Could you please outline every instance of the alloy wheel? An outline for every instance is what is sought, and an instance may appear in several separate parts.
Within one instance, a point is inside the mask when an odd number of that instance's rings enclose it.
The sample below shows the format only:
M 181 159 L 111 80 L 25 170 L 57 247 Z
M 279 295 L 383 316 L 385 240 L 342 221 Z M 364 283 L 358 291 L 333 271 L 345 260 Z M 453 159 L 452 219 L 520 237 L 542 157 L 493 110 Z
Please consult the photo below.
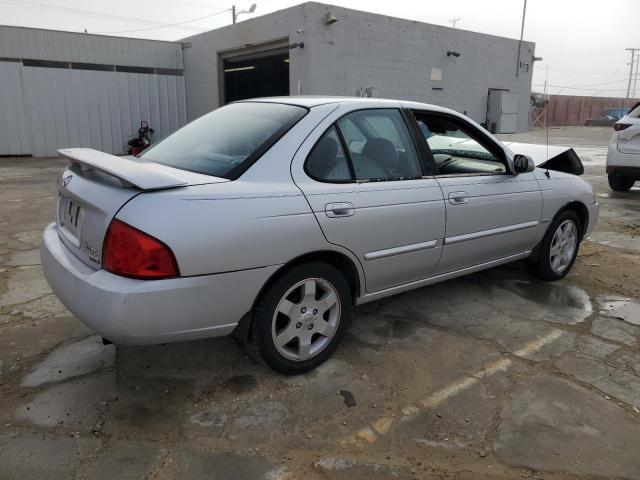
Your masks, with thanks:
M 282 297 L 278 303 L 272 319 L 272 339 L 277 350 L 283 357 L 296 361 L 304 361 L 317 355 L 329 344 L 338 327 L 341 311 L 340 297 L 335 287 L 330 283 L 320 278 L 308 278 L 298 282 L 289 289 Z
M 571 220 L 565 220 L 557 228 L 552 239 L 549 255 L 551 268 L 554 272 L 559 274 L 563 272 L 571 263 L 577 247 L 578 238 L 576 224 Z

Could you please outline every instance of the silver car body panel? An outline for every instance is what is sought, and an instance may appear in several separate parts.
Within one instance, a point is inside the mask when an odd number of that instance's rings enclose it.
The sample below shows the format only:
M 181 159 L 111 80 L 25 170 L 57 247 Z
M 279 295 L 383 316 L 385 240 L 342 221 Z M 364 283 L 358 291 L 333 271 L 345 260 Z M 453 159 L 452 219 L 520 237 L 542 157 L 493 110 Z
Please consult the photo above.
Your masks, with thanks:
M 43 232 L 42 263 L 45 276 L 57 296 L 70 311 L 92 329 L 111 341 L 125 345 L 153 344 L 227 335 L 232 332 L 239 320 L 248 311 L 248 299 L 256 297 L 264 284 L 279 267 L 274 266 L 236 272 L 161 280 L 138 280 L 117 276 L 103 270 L 95 270 L 83 263 L 61 242 L 57 226 L 52 224 Z
M 453 114 L 479 130 L 479 125 L 449 109 L 412 102 L 360 98 L 286 97 L 259 101 L 297 104 L 310 108 L 309 112 L 237 180 L 231 181 L 157 165 L 139 164 L 127 159 L 111 164 L 100 156 L 75 160 L 90 169 L 80 173 L 73 165 L 61 175 L 60 196 L 82 202 L 86 222 L 74 245 L 65 231 L 63 218 L 45 230 L 42 253 L 45 275 L 58 297 L 77 317 L 106 338 L 123 343 L 152 343 L 227 335 L 245 314 L 250 312 L 264 285 L 282 268 L 306 254 L 340 254 L 354 266 L 360 288 L 354 295 L 358 304 L 526 257 L 541 239 L 554 215 L 570 202 L 580 202 L 589 210 L 588 234 L 597 221 L 597 206 L 590 185 L 574 175 L 538 170 L 525 174 L 433 176 L 411 180 L 339 184 L 317 182 L 304 173 L 304 161 L 319 138 L 338 118 L 350 111 L 367 108 L 408 108 Z M 137 280 L 120 277 L 99 269 L 106 228 L 115 217 L 159 239 L 173 250 L 182 277 L 162 280 Z M 513 170 L 513 154 L 492 135 L 482 132 L 505 151 L 509 171 Z M 331 216 L 332 209 L 345 209 L 346 216 Z M 64 186 L 64 177 L 71 174 L 75 177 Z M 102 173 L 113 176 L 114 182 L 103 179 Z M 178 186 L 172 177 L 187 181 Z M 86 252 L 82 242 L 90 243 Z

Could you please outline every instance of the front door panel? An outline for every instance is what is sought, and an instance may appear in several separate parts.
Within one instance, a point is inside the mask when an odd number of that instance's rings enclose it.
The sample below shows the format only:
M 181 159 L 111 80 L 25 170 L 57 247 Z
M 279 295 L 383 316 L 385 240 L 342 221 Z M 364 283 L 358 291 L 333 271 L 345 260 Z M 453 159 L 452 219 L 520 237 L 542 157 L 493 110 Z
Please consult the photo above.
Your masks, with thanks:
M 437 269 L 437 274 L 449 272 L 531 250 L 534 246 L 541 216 L 542 204 L 542 196 L 537 181 L 532 173 L 515 175 L 461 176 L 438 178 L 443 191 L 444 197 L 448 199 L 446 203 L 446 230 L 442 257 Z

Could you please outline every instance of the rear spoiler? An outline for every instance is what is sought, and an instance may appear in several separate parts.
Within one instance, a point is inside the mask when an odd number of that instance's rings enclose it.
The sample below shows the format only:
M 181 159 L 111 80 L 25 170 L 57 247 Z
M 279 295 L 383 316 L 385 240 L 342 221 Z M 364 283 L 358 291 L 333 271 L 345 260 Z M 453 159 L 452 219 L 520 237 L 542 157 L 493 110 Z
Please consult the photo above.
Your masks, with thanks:
M 142 190 L 154 190 L 180 187 L 188 184 L 187 180 L 161 170 L 154 168 L 154 164 L 140 163 L 126 158 L 109 154 L 88 148 L 58 149 L 59 154 L 78 164 L 104 172 Z

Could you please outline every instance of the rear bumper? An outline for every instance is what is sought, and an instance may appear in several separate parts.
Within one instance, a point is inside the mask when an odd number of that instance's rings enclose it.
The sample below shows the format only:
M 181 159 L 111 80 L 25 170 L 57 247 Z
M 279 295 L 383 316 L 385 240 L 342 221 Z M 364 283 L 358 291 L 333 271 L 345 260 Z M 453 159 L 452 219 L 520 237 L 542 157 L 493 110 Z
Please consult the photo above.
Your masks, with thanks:
M 640 166 L 622 166 L 608 165 L 606 168 L 606 174 L 614 174 L 626 177 L 631 177 L 640 178 Z
M 57 226 L 52 224 L 45 228 L 41 253 L 44 274 L 52 289 L 64 305 L 80 320 L 93 330 L 116 344 L 136 345 L 172 342 L 227 335 L 232 332 L 242 316 L 249 312 L 261 288 L 278 266 L 273 266 L 228 273 L 160 280 L 138 280 L 121 277 L 102 270 L 95 270 L 78 260 L 60 240 Z
M 633 176 L 640 179 L 640 155 L 632 153 L 625 153 L 618 150 L 617 143 L 617 132 L 613 136 L 608 148 L 606 166 L 606 173 L 611 174 L 615 174 L 625 176 Z

